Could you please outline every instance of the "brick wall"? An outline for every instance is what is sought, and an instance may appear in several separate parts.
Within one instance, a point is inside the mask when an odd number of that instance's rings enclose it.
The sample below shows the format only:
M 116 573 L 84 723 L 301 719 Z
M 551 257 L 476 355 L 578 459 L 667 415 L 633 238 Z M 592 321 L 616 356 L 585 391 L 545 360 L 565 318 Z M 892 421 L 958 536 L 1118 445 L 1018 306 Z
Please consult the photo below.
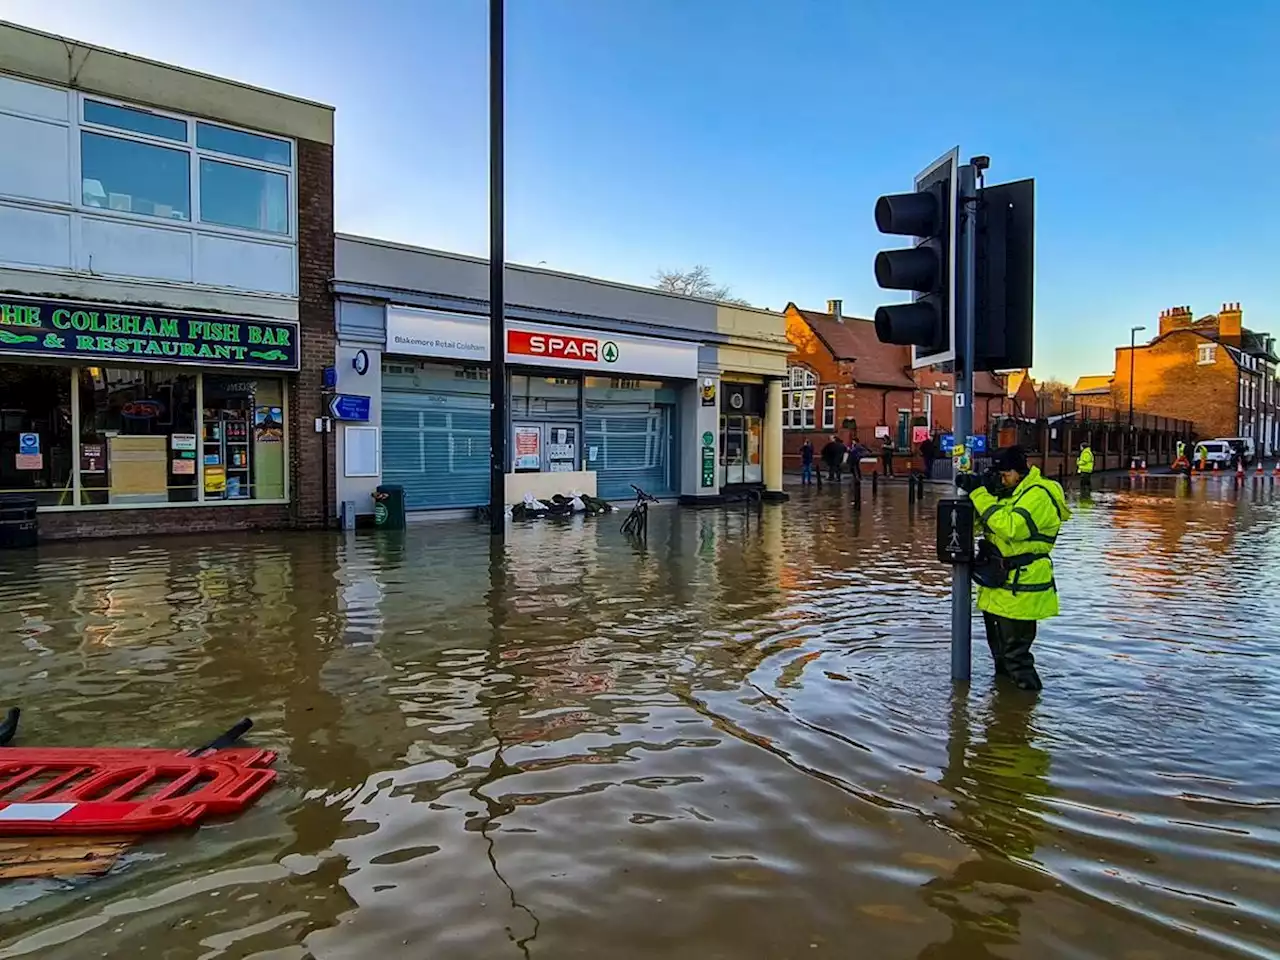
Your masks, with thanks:
M 854 389 L 844 364 L 835 359 L 825 344 L 799 316 L 789 312 L 786 316 L 786 331 L 793 348 L 787 360 L 790 366 L 804 366 L 816 373 L 819 379 L 814 429 L 806 430 L 784 429 L 784 469 L 798 470 L 800 463 L 800 448 L 806 435 L 810 436 L 816 450 L 820 450 L 832 431 L 822 427 L 822 397 L 824 388 L 836 389 L 836 431 L 847 438 L 847 432 L 840 427 L 846 418 L 854 417 L 853 406 Z
M 1198 347 L 1213 342 L 1189 330 L 1171 330 L 1152 344 L 1136 347 L 1134 358 L 1134 411 L 1156 413 L 1160 416 L 1193 421 L 1197 437 L 1206 438 L 1236 435 L 1238 424 L 1238 370 L 1225 345 L 1218 345 L 1214 363 L 1200 363 Z M 1118 411 L 1127 411 L 1129 400 L 1130 352 L 1128 346 L 1117 348 L 1112 400 Z
M 333 146 L 312 141 L 298 140 L 299 257 L 299 315 L 301 343 L 300 371 L 292 385 L 290 398 L 292 453 L 291 471 L 292 517 L 294 525 L 310 529 L 322 521 L 322 443 L 328 445 L 330 516 L 333 510 L 335 463 L 334 434 L 321 435 L 314 432 L 314 419 L 323 415 L 321 393 L 323 368 L 336 362 L 336 336 L 334 305 L 329 285 L 334 273 Z
M 88 538 L 138 536 L 187 533 L 195 534 L 225 531 L 251 531 L 282 528 L 290 524 L 289 507 L 280 504 L 171 508 L 59 512 L 40 511 L 38 515 L 40 540 L 62 540 Z

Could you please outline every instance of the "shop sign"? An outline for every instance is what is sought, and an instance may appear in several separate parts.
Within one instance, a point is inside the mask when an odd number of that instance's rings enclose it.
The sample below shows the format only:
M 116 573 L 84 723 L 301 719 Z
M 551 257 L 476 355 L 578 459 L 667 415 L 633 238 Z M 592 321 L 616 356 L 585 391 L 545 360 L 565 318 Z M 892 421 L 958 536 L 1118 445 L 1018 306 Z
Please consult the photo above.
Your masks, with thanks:
M 701 405 L 705 407 L 714 407 L 716 404 L 716 382 L 712 379 L 704 379 L 701 388 Z
M 698 347 L 696 343 L 584 329 L 508 320 L 505 328 L 506 360 L 510 363 L 566 369 L 601 371 L 614 375 L 633 374 L 696 380 Z M 488 316 L 393 306 L 386 307 L 387 353 L 487 363 L 489 359 L 490 336 Z
M 703 446 L 701 452 L 701 487 L 707 488 L 715 486 L 716 473 L 715 454 L 714 446 Z
M 298 371 L 298 325 L 291 321 L 251 319 L 218 315 L 195 315 L 148 308 L 99 303 L 0 297 L 0 356 L 21 356 L 178 365 L 198 365 Z

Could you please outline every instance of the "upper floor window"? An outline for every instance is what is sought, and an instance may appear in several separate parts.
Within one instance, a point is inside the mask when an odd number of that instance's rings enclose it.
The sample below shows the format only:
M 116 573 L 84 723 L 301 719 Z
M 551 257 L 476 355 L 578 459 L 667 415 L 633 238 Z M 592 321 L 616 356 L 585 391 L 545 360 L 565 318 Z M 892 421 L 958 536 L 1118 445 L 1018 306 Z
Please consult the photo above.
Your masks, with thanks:
M 822 392 L 822 425 L 824 429 L 834 429 L 836 416 L 836 392 L 834 388 L 825 388 Z
M 1216 360 L 1217 344 L 1201 344 L 1198 348 L 1198 364 L 1213 364 Z
M 162 219 L 192 222 L 284 237 L 291 236 L 291 184 L 293 144 L 289 141 L 202 121 L 195 121 L 84 97 L 80 135 L 82 206 Z

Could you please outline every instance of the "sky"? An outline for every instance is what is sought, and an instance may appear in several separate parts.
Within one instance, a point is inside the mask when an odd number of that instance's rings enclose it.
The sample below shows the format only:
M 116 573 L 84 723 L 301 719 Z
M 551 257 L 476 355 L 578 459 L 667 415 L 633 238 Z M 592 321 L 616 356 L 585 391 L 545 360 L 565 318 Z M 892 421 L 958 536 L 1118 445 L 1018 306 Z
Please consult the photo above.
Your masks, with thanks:
M 1247 326 L 1280 334 L 1280 191 L 1280 3 L 1176 0 L 991 0 L 968 8 L 924 0 L 506 0 L 506 235 L 508 260 L 643 285 L 660 269 L 706 264 L 716 280 L 756 306 L 818 308 L 839 297 L 847 314 L 866 317 L 898 296 L 878 290 L 871 270 L 876 251 L 898 243 L 876 232 L 872 211 L 878 195 L 909 190 L 916 173 L 952 147 L 991 158 L 989 182 L 1035 177 L 1037 194 L 1035 373 L 1066 379 L 1112 371 L 1114 350 L 1138 323 L 1154 334 L 1161 309 L 1187 303 L 1198 316 L 1240 300 Z M 338 230 L 482 256 L 488 255 L 488 3 L 470 0 L 0 0 L 0 18 L 336 106 L 336 217 Z

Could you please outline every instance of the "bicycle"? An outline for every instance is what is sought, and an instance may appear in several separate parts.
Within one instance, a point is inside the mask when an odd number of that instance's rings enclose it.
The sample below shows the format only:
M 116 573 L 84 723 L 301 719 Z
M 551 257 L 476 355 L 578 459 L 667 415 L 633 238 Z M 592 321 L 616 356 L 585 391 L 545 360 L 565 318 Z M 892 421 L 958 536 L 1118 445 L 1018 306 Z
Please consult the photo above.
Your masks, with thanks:
M 656 498 L 632 483 L 631 488 L 636 491 L 637 497 L 632 509 L 621 525 L 621 532 L 628 535 L 635 535 L 643 538 L 647 537 L 648 504 L 660 502 Z

